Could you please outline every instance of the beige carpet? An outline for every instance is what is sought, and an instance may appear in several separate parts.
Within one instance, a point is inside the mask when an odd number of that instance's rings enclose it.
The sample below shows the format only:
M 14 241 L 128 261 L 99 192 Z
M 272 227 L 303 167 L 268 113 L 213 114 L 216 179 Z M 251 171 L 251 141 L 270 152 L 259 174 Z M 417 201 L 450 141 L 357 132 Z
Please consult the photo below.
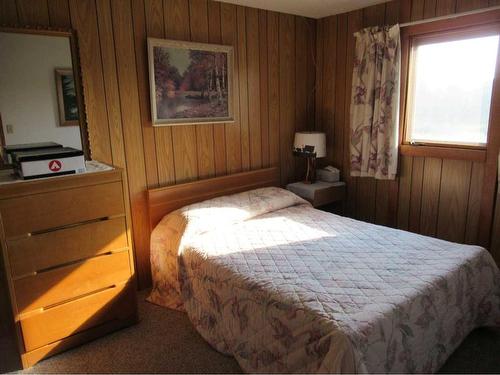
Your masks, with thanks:
M 144 301 L 146 294 L 143 292 L 138 295 L 140 321 L 137 325 L 127 328 L 41 362 L 25 372 L 30 373 L 194 373 L 237 373 L 242 371 L 234 360 L 215 351 L 197 334 L 185 314 L 155 306 Z M 489 372 L 500 373 L 500 330 L 480 329 L 473 332 L 443 367 L 442 371 L 457 373 L 485 373 Z M 8 341 L 0 340 L 0 372 L 12 371 L 12 357 L 6 358 Z M 10 363 L 11 368 L 5 368 Z

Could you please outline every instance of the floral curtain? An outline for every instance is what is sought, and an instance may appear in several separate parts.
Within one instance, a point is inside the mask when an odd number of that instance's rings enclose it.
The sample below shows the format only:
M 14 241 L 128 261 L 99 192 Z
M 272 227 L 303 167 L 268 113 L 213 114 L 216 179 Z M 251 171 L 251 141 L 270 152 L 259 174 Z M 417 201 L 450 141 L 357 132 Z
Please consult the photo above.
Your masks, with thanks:
M 400 51 L 400 38 L 399 26 L 371 27 L 355 33 L 356 43 L 352 87 L 351 116 L 351 140 L 350 144 L 351 160 L 351 176 L 372 177 L 379 179 L 394 179 L 397 171 L 398 144 L 399 102 Z

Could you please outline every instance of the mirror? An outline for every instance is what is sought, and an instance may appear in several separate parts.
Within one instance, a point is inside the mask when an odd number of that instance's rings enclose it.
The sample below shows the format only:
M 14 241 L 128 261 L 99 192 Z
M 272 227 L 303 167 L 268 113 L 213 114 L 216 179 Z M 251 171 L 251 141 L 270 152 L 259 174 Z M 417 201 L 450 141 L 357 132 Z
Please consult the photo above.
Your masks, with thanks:
M 1 146 L 31 143 L 52 142 L 84 151 L 85 157 L 89 159 L 88 141 L 77 58 L 76 53 L 75 37 L 71 31 L 63 31 L 36 29 L 0 28 L 0 140 Z

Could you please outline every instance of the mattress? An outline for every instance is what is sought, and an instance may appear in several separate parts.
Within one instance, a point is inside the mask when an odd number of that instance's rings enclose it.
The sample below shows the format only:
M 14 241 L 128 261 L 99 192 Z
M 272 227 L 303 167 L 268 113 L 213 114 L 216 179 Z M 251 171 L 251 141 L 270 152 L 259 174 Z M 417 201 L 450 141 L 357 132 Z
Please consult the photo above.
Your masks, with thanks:
M 151 260 L 154 287 L 149 300 L 170 308 L 185 310 L 199 333 L 216 349 L 235 358 L 245 372 L 347 372 L 351 373 L 398 372 L 435 372 L 468 334 L 478 326 L 500 326 L 500 272 L 490 254 L 481 247 L 463 245 L 362 222 L 314 209 L 307 202 L 287 191 L 276 188 L 265 188 L 194 204 L 167 215 L 152 233 Z

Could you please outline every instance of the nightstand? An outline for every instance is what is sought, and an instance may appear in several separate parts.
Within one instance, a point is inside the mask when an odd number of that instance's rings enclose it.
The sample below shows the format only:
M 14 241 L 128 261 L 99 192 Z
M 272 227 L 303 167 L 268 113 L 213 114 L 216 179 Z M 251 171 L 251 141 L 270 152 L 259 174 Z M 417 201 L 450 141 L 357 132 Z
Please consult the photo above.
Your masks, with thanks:
M 346 186 L 345 182 L 331 182 L 317 181 L 312 184 L 306 184 L 302 182 L 297 182 L 286 185 L 286 189 L 307 200 L 315 207 L 323 206 L 329 204 L 343 201 L 346 194 Z

